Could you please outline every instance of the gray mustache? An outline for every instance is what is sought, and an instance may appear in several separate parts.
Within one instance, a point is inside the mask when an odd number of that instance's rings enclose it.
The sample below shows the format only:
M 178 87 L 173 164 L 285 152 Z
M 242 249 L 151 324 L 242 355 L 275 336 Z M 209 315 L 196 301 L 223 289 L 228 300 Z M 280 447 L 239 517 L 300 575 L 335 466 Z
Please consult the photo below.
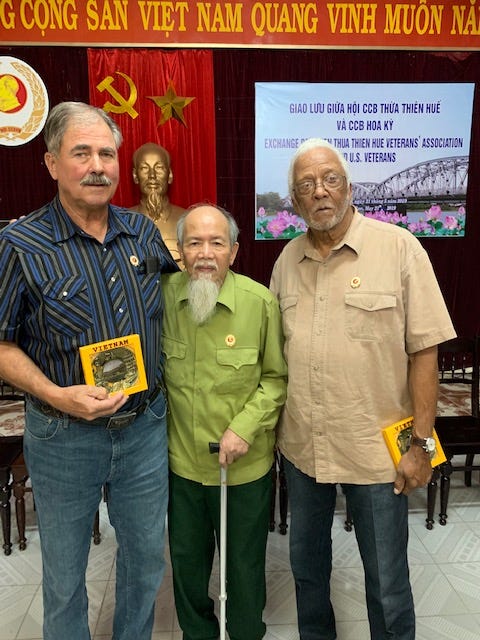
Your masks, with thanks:
M 111 186 L 112 182 L 108 177 L 102 174 L 92 174 L 87 177 L 83 179 L 80 183 L 81 186 Z

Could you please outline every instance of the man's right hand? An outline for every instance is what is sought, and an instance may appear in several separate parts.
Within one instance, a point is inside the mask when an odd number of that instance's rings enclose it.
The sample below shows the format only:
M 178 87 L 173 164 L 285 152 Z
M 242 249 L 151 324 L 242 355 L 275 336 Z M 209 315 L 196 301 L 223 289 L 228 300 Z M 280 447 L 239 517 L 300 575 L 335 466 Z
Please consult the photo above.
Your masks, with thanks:
M 118 411 L 126 402 L 129 396 L 121 392 L 109 395 L 105 388 L 91 385 L 75 385 L 67 387 L 58 387 L 59 393 L 47 401 L 53 406 L 60 411 L 83 420 L 90 421 L 100 417 L 110 416 Z

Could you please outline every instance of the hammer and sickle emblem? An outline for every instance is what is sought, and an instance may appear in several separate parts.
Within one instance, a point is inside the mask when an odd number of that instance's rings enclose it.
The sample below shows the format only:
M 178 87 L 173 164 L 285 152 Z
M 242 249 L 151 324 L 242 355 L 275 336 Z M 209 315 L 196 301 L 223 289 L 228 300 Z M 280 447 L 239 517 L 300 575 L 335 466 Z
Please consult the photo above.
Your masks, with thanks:
M 108 101 L 104 105 L 104 111 L 111 112 L 118 114 L 127 112 L 133 120 L 140 114 L 133 108 L 138 96 L 135 84 L 129 76 L 121 72 L 117 71 L 115 73 L 125 79 L 130 89 L 130 94 L 127 100 L 112 86 L 114 79 L 112 76 L 108 76 L 95 87 L 101 92 L 105 90 L 117 101 L 117 106 Z

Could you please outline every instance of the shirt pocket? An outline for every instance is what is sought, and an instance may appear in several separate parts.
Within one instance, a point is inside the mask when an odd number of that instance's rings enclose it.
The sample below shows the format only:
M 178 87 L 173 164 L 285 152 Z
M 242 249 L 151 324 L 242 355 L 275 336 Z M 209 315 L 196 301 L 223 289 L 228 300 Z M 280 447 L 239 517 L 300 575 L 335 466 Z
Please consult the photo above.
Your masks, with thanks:
M 238 348 L 218 348 L 216 353 L 217 373 L 217 382 L 215 386 L 215 392 L 219 394 L 224 394 L 238 391 L 240 387 L 242 390 L 249 389 L 257 378 L 256 370 L 259 358 L 259 352 L 257 347 L 240 347 Z
M 173 385 L 181 385 L 185 380 L 186 373 L 185 370 L 185 361 L 187 349 L 186 344 L 177 340 L 164 336 L 162 338 L 162 345 L 165 356 L 165 380 L 168 388 L 169 383 Z
M 396 296 L 392 294 L 378 293 L 373 292 L 371 293 L 345 293 L 346 317 L 345 324 L 347 336 L 353 340 L 358 340 L 379 341 L 393 328 L 394 310 L 397 305 L 397 301 Z
M 46 326 L 52 333 L 70 337 L 78 336 L 92 326 L 92 312 L 86 282 L 84 278 L 77 276 L 66 276 L 54 281 L 44 281 L 41 286 L 45 308 Z
M 298 295 L 290 295 L 292 296 L 281 297 L 279 300 L 279 304 L 282 317 L 282 323 L 284 335 L 287 339 L 292 337 L 295 328 L 297 307 L 298 299 Z

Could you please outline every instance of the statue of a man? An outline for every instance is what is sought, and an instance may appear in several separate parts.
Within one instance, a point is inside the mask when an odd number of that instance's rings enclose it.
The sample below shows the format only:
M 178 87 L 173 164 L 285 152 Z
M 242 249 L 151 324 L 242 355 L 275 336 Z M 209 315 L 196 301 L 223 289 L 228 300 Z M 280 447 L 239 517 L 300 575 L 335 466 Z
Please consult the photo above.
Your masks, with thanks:
M 167 247 L 179 266 L 184 268 L 177 247 L 176 225 L 179 218 L 184 212 L 182 208 L 171 203 L 168 196 L 169 185 L 173 182 L 173 174 L 170 162 L 170 156 L 167 150 L 158 144 L 149 142 L 139 147 L 133 154 L 133 181 L 140 186 L 141 197 L 140 202 L 131 209 L 149 216 L 157 226 Z

